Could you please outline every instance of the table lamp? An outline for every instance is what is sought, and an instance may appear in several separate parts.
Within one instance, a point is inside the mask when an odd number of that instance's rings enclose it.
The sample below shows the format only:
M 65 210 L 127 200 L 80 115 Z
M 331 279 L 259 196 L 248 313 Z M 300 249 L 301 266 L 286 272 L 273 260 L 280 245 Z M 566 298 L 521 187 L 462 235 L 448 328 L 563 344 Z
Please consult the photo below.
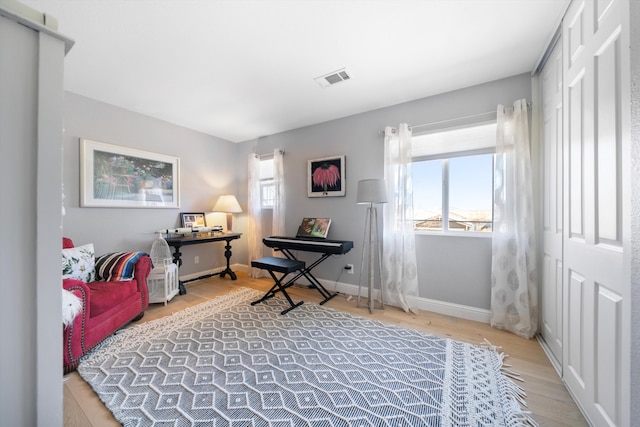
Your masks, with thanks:
M 233 195 L 221 195 L 216 202 L 213 208 L 212 212 L 221 212 L 227 214 L 227 232 L 232 232 L 232 213 L 239 213 L 243 212 L 235 196 Z
M 363 246 L 358 295 L 358 304 L 360 298 L 361 280 L 364 269 L 366 246 L 368 240 L 369 255 L 368 260 L 368 306 L 371 314 L 373 312 L 374 307 L 373 300 L 374 270 L 375 263 L 374 254 L 377 249 L 378 259 L 378 274 L 380 278 L 380 298 L 381 308 L 384 308 L 381 269 L 382 258 L 379 237 L 377 209 L 375 204 L 380 203 L 387 203 L 387 198 L 386 185 L 384 179 L 367 179 L 358 182 L 357 195 L 357 204 L 368 204 L 365 220 L 365 231 L 363 239 Z

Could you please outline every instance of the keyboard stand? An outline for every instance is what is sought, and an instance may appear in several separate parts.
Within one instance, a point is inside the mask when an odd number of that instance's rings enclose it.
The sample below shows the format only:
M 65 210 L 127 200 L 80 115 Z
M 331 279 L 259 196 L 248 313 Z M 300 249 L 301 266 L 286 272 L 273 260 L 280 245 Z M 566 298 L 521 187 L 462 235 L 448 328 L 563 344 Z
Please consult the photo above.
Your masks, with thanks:
M 337 292 L 331 293 L 315 278 L 311 272 L 314 268 L 332 255 L 333 254 L 324 253 L 314 262 L 303 269 L 295 276 L 287 282 L 292 284 L 301 277 L 305 277 L 311 284 L 311 287 L 316 289 L 324 299 L 318 304 L 322 305 L 340 293 Z M 297 260 L 290 250 L 285 248 L 280 249 L 276 249 L 283 253 L 289 260 Z

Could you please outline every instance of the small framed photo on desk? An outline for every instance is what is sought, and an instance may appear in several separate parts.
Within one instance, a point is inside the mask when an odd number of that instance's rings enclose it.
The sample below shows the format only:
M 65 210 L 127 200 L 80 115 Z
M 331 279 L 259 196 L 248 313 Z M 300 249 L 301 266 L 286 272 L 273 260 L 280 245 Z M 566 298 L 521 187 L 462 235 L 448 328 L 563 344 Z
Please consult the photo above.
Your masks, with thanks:
M 188 227 L 195 228 L 206 227 L 206 221 L 205 214 L 201 212 L 202 213 L 186 213 L 182 212 L 181 215 L 181 226 L 184 228 Z

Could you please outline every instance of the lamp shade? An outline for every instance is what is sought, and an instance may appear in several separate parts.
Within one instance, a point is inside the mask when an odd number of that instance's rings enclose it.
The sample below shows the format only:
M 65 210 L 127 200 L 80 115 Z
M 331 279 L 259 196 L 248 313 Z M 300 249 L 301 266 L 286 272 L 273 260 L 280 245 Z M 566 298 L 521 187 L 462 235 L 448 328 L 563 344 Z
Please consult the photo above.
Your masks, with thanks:
M 372 203 L 387 203 L 386 185 L 384 179 L 368 179 L 358 181 L 357 196 L 357 204 Z
M 221 195 L 216 202 L 213 208 L 212 212 L 235 213 L 239 213 L 243 212 L 242 209 L 234 195 Z

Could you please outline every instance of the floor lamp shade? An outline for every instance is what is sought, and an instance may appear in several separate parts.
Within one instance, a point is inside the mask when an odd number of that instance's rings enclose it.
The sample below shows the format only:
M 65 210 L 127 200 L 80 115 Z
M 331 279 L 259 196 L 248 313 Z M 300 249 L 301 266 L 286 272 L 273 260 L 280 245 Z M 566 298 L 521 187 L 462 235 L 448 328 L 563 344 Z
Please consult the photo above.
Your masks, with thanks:
M 387 203 L 388 199 L 387 198 L 386 185 L 384 179 L 368 179 L 358 181 L 357 196 L 357 204 L 370 203 Z
M 227 232 L 232 232 L 232 213 L 239 213 L 243 212 L 242 209 L 234 195 L 221 195 L 216 202 L 213 208 L 213 212 L 221 212 L 227 214 Z

